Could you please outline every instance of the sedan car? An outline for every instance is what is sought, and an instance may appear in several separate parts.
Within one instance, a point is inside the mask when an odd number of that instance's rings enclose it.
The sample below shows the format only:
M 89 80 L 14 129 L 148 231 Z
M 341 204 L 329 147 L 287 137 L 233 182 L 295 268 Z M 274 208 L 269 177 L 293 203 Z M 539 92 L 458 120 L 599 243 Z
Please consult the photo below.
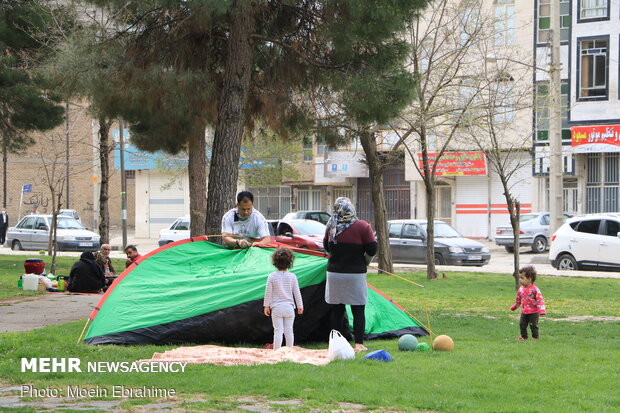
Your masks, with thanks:
M 330 216 L 327 212 L 319 211 L 298 211 L 296 212 L 291 212 L 287 214 L 283 217 L 283 220 L 298 219 L 303 219 L 314 220 L 326 225 L 330 217 Z
M 293 247 L 315 250 L 324 250 L 323 240 L 326 226 L 318 221 L 302 219 L 292 219 L 288 220 L 269 221 L 272 232 L 272 240 Z
M 549 253 L 549 259 L 553 267 L 560 270 L 576 270 L 583 269 L 620 271 L 620 213 L 603 213 L 579 216 L 570 219 L 560 227 L 552 237 L 552 241 Z
M 158 244 L 160 247 L 169 243 L 184 239 L 190 238 L 190 216 L 188 215 L 176 219 L 169 227 L 164 229 L 160 230 L 160 238 Z
M 519 245 L 530 247 L 533 252 L 538 253 L 542 253 L 546 251 L 549 244 L 550 233 L 550 218 L 548 212 L 540 212 L 520 215 L 519 224 L 520 229 L 519 240 Z M 497 226 L 495 240 L 497 246 L 504 246 L 507 252 L 511 253 L 514 251 L 513 244 L 513 230 L 511 225 L 505 226 Z M 564 213 L 563 218 L 564 222 L 572 216 Z
M 14 250 L 47 250 L 52 219 L 52 215 L 27 215 L 21 219 L 19 223 L 14 227 L 9 228 L 6 237 L 6 243 Z M 57 218 L 57 240 L 58 250 L 94 251 L 100 249 L 100 236 L 93 232 L 86 230 L 78 221 L 71 217 L 60 215 Z
M 434 230 L 435 265 L 442 265 L 482 266 L 489 263 L 490 255 L 488 248 L 479 242 L 465 238 L 450 226 L 442 221 L 435 221 Z M 427 247 L 427 220 L 392 220 L 387 223 L 393 262 L 425 264 Z

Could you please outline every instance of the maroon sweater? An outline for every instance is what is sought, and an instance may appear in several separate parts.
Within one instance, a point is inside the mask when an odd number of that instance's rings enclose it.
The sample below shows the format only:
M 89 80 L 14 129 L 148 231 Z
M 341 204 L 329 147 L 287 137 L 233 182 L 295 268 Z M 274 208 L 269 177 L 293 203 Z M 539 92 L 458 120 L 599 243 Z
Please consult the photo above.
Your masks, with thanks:
M 325 248 L 329 255 L 327 270 L 331 272 L 348 273 L 366 273 L 366 262 L 364 257 L 364 253 L 374 256 L 377 251 L 377 243 L 371 227 L 366 221 L 358 219 L 352 225 L 337 236 L 337 243 L 335 244 L 328 241 L 328 234 L 326 233 L 323 240 Z

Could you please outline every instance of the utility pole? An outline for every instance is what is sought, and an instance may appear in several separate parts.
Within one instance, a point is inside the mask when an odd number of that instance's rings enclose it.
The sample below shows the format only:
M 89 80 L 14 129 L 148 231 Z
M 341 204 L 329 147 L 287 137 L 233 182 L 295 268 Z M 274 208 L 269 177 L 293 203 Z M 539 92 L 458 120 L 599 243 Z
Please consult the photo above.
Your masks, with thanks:
M 8 160 L 7 151 L 8 153 L 6 138 L 4 138 L 2 142 L 3 162 L 3 207 L 6 208 L 7 206 L 7 164 Z
M 124 139 L 123 122 L 119 118 L 119 149 L 120 163 L 121 185 L 121 192 L 122 214 L 122 248 L 124 249 L 127 245 L 127 222 L 126 189 L 126 181 L 124 161 Z
M 69 128 L 70 124 L 69 119 L 69 103 L 67 102 L 65 107 L 66 111 L 66 154 L 66 178 L 65 176 L 66 182 L 66 208 L 70 210 L 70 185 L 69 181 L 70 171 L 70 137 Z
M 560 0 L 551 0 L 551 61 L 549 73 L 550 77 L 549 94 L 550 98 L 549 137 L 550 160 L 549 177 L 549 198 L 550 230 L 552 234 L 563 224 L 563 174 L 561 125 L 562 119 L 561 82 L 560 28 Z

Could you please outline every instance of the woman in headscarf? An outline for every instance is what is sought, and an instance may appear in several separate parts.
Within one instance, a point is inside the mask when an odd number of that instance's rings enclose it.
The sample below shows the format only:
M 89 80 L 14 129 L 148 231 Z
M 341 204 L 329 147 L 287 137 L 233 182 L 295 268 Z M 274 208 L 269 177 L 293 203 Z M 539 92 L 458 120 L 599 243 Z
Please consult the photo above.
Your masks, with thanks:
M 67 288 L 72 292 L 100 292 L 106 283 L 106 279 L 102 268 L 98 265 L 92 252 L 87 251 L 82 253 L 79 260 L 72 266 Z
M 334 203 L 334 213 L 328 221 L 324 238 L 324 246 L 329 255 L 327 270 L 327 279 L 325 297 L 327 303 L 332 305 L 331 318 L 331 328 L 342 331 L 345 309 L 345 305 L 350 305 L 353 316 L 353 323 L 355 346 L 356 351 L 368 350 L 364 345 L 365 315 L 365 306 L 367 302 L 366 270 L 367 266 L 366 256 L 374 256 L 377 251 L 377 243 L 371 227 L 366 221 L 357 218 L 355 208 L 347 197 L 340 197 Z

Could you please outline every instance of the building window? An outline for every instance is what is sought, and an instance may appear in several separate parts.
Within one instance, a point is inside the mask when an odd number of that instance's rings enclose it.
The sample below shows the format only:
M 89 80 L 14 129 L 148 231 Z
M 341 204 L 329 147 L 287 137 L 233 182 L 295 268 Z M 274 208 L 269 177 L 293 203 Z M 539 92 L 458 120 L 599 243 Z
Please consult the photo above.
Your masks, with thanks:
M 579 13 L 580 19 L 601 19 L 608 18 L 609 3 L 608 0 L 580 0 L 580 8 Z
M 608 56 L 608 39 L 591 39 L 579 41 L 579 53 L 578 68 L 579 74 L 578 78 L 579 94 L 579 98 L 590 98 L 603 99 L 607 97 Z
M 605 153 L 603 154 L 588 154 L 586 166 L 586 213 L 617 212 L 619 207 L 618 196 L 619 195 L 618 186 L 620 176 L 619 171 L 619 153 Z
M 551 0 L 539 0 L 538 7 L 538 43 L 549 43 L 551 40 Z M 570 12 L 570 4 L 569 0 L 560 0 L 560 41 L 564 42 L 569 40 L 569 29 L 571 21 Z
M 319 156 L 324 156 L 327 149 L 327 145 L 322 138 L 317 138 L 316 141 L 316 155 Z
M 548 83 L 542 82 L 537 85 L 536 92 L 536 137 L 537 141 L 548 141 L 549 135 L 549 88 Z M 567 140 L 568 142 L 571 138 L 570 129 L 568 122 L 569 104 L 569 84 L 562 81 L 561 90 L 562 118 L 562 140 Z
M 459 12 L 460 26 L 461 26 L 460 41 L 460 46 L 470 46 L 476 43 L 475 33 L 479 30 L 481 22 L 480 24 L 481 11 L 474 2 L 470 4 L 466 4 L 463 9 Z
M 303 161 L 312 161 L 313 159 L 313 139 L 310 137 L 304 137 L 303 142 Z
M 321 203 L 321 190 L 298 190 L 297 197 L 297 211 L 310 210 L 322 210 Z
M 279 219 L 286 214 L 291 211 L 291 191 L 289 186 L 277 186 L 275 187 L 252 187 L 247 190 L 252 192 L 254 196 L 254 207 L 264 215 L 266 219 Z
M 513 121 L 515 116 L 514 99 L 514 86 L 513 77 L 506 75 L 497 81 L 493 86 L 494 90 L 493 104 L 495 113 L 494 116 L 494 123 L 499 125 L 509 123 Z
M 495 11 L 494 34 L 494 42 L 495 46 L 506 46 L 515 44 L 515 21 L 514 0 L 495 0 Z

